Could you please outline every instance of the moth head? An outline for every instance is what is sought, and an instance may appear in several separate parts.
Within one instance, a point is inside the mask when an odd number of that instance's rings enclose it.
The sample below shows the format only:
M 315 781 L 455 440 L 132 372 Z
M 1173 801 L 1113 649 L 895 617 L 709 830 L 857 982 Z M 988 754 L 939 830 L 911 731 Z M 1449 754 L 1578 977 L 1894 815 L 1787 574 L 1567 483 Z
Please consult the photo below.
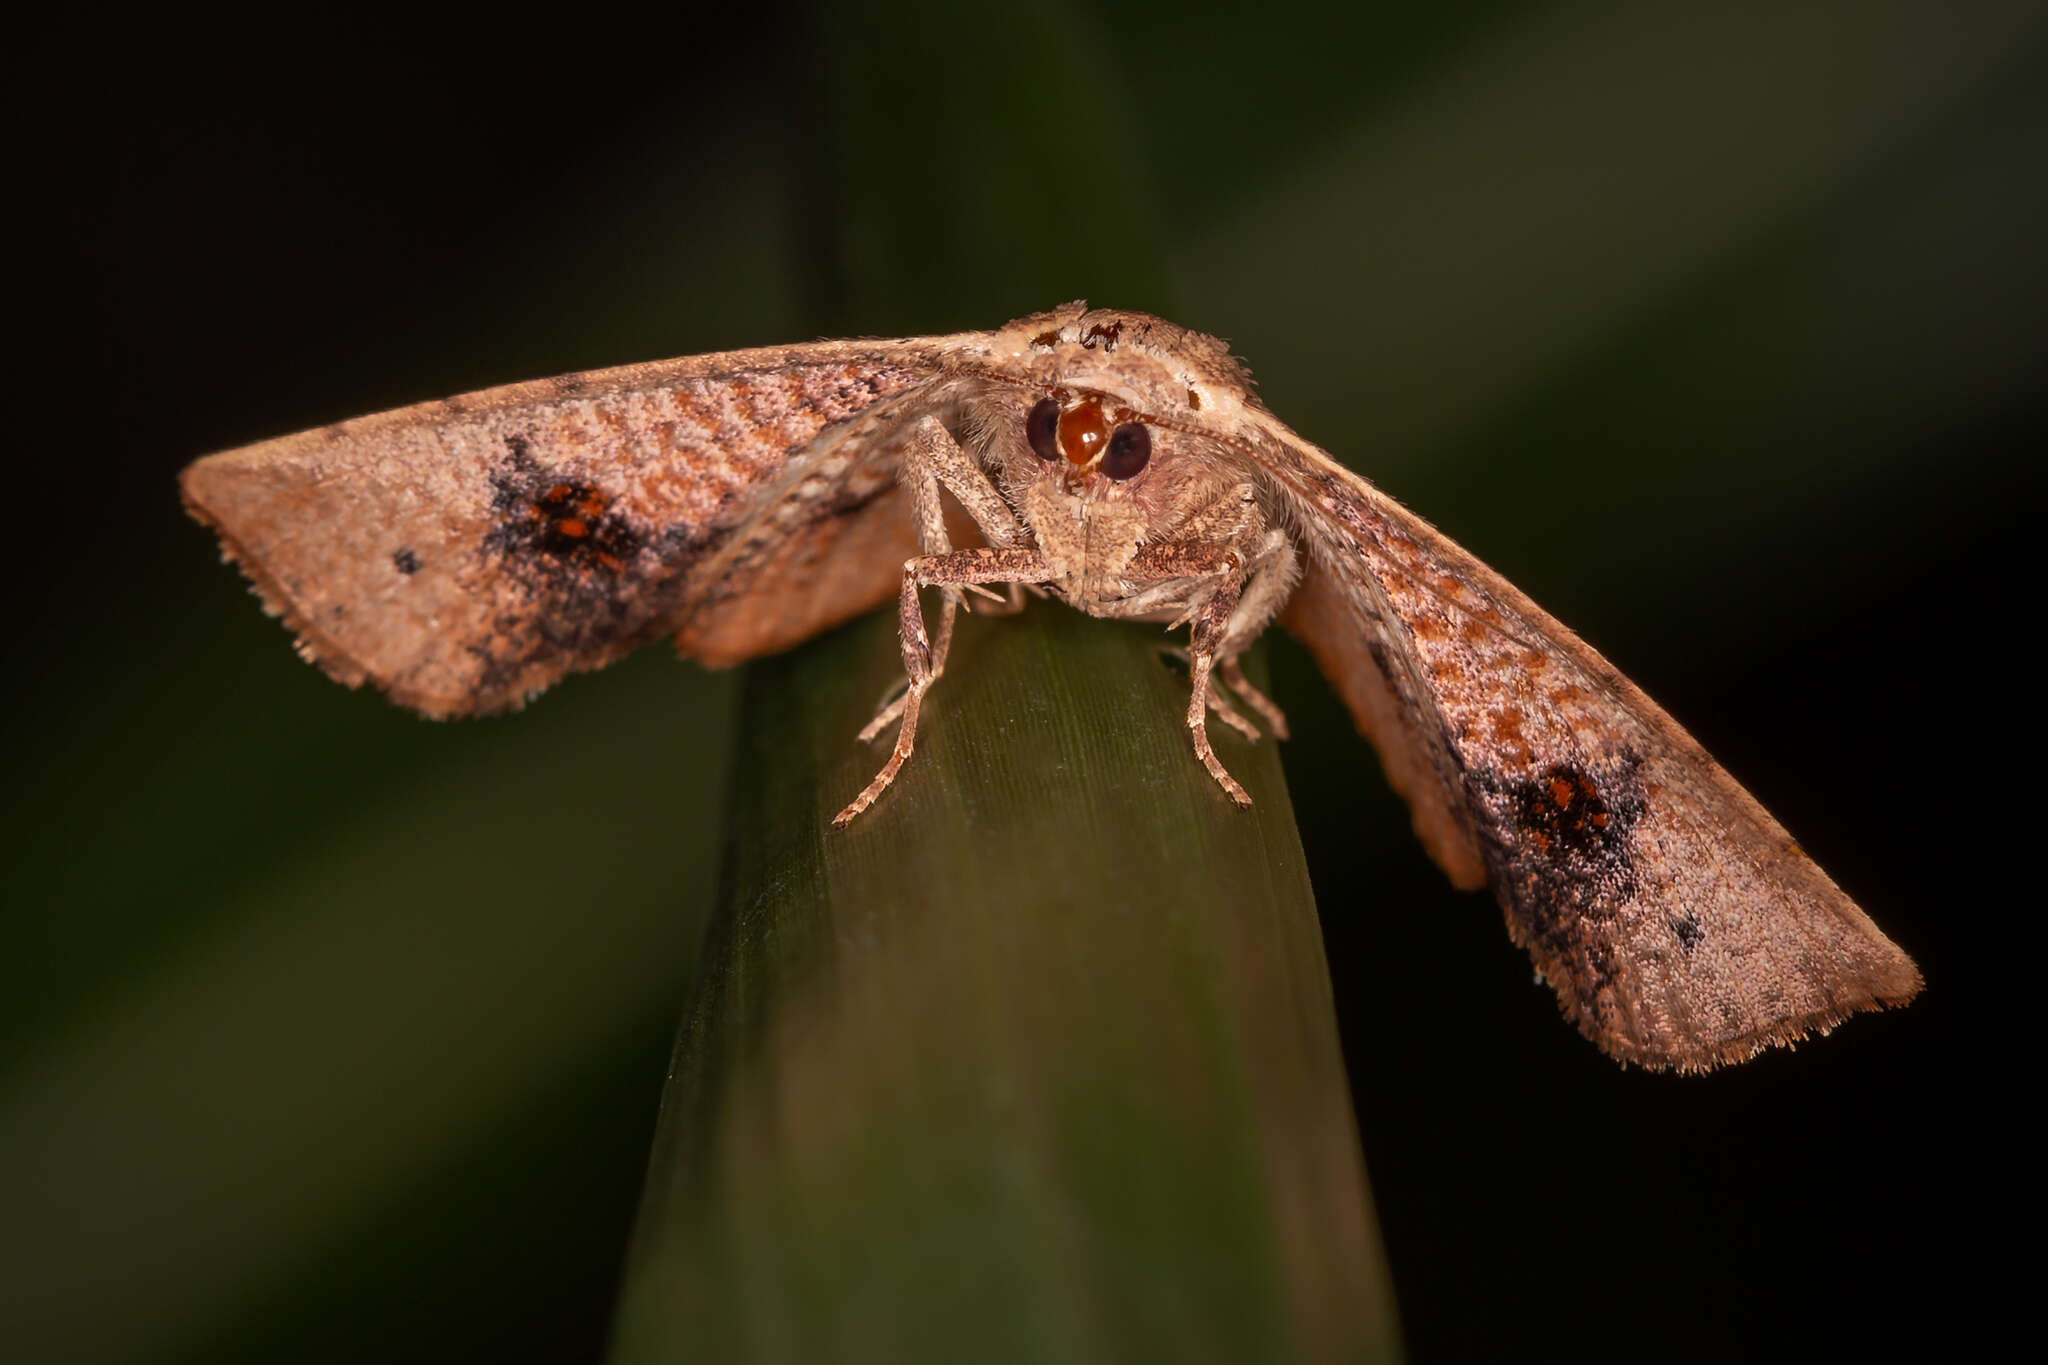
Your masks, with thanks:
M 1096 395 L 1059 391 L 1037 398 L 1024 414 L 1024 445 L 1044 467 L 1044 473 L 1058 479 L 1066 492 L 1093 497 L 1140 478 L 1152 464 L 1153 449 L 1152 430 L 1137 413 Z

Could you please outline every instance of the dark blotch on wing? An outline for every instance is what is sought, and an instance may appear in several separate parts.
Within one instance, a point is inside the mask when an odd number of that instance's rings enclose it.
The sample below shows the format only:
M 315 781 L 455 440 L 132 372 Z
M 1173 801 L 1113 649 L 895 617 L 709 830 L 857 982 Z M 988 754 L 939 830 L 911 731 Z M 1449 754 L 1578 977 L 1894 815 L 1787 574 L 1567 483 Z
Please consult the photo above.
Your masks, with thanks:
M 499 616 L 492 637 L 469 647 L 479 662 L 478 689 L 488 695 L 538 686 L 565 672 L 594 666 L 667 631 L 688 570 L 711 537 L 698 527 L 644 528 L 613 509 L 611 497 L 585 480 L 541 464 L 525 437 L 515 434 L 505 438 L 505 455 L 490 475 L 492 524 L 479 548 L 490 572 L 503 575 L 521 600 L 518 609 Z
M 646 538 L 624 518 L 611 511 L 609 497 L 583 481 L 561 477 L 540 467 L 522 437 L 507 438 L 508 459 L 492 476 L 492 511 L 498 520 L 485 539 L 485 548 L 547 574 L 575 572 L 602 575 L 619 575 L 637 558 Z
M 422 566 L 422 562 L 416 552 L 409 547 L 403 547 L 393 552 L 392 561 L 394 568 L 400 573 L 407 576 L 417 573 Z
M 1684 952 L 1689 955 L 1705 937 L 1705 931 L 1696 916 L 1689 912 L 1683 916 L 1670 919 L 1670 925 Z
M 1626 857 L 1625 829 L 1588 772 L 1563 763 L 1549 767 L 1535 778 L 1516 782 L 1510 788 L 1517 827 L 1553 863 L 1578 863 L 1594 870 Z
M 1541 961 L 1561 963 L 1571 976 L 1581 1007 L 1593 1011 L 1615 968 L 1615 921 L 1635 898 L 1638 887 L 1632 839 L 1647 807 L 1637 757 L 1628 755 L 1592 765 L 1555 763 L 1533 775 L 1507 776 L 1480 768 L 1468 771 L 1477 809 L 1486 815 L 1484 832 L 1501 897 Z

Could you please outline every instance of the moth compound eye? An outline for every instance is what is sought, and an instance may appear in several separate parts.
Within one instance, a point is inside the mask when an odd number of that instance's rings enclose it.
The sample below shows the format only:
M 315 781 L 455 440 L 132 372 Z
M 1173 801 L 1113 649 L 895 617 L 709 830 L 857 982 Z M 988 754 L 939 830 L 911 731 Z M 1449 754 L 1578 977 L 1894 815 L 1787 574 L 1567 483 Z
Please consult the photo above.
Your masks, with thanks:
M 1091 397 L 1083 400 L 1060 416 L 1058 424 L 1058 444 L 1066 459 L 1076 467 L 1085 467 L 1096 457 L 1110 434 L 1100 399 Z
M 1147 467 L 1151 452 L 1151 445 L 1148 428 L 1139 422 L 1120 426 L 1111 434 L 1101 468 L 1105 475 L 1114 480 L 1123 481 L 1135 477 Z
M 1046 397 L 1035 404 L 1028 414 L 1025 425 L 1026 439 L 1033 453 L 1043 460 L 1050 462 L 1058 459 L 1057 433 L 1060 411 L 1058 401 Z

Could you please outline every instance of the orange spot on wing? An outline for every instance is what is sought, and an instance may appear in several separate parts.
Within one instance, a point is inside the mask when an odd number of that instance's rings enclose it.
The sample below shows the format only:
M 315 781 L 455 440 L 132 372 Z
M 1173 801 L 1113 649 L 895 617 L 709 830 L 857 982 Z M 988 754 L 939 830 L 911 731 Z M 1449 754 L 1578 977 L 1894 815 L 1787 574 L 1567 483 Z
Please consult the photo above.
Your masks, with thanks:
M 1534 756 L 1522 730 L 1522 718 L 1519 712 L 1508 708 L 1490 713 L 1489 719 L 1496 753 L 1514 767 L 1525 768 L 1533 764 Z

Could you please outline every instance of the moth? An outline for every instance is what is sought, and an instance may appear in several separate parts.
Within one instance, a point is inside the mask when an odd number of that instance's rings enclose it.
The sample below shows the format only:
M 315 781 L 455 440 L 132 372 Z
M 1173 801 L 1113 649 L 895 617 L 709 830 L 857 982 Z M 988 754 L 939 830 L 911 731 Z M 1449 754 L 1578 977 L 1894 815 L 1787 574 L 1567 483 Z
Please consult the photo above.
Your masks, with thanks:
M 727 665 L 787 647 L 896 596 L 906 685 L 864 733 L 898 727 L 885 767 L 833 822 L 843 826 L 881 797 L 911 755 L 923 699 L 944 668 L 955 616 L 973 592 L 1016 604 L 1025 587 L 1095 615 L 1188 625 L 1191 695 L 1184 719 L 1195 755 L 1231 801 L 1250 803 L 1208 744 L 1208 715 L 1256 737 L 1233 698 L 1284 737 L 1284 717 L 1245 679 L 1237 658 L 1275 619 L 1306 645 L 1377 752 L 1426 850 L 1459 889 L 1493 888 L 1509 927 L 1583 1034 L 1624 1063 L 1697 1072 L 1829 1029 L 1855 1011 L 1907 1003 L 1922 985 L 1916 966 L 1681 728 L 1596 652 L 1467 552 L 1276 419 L 1223 343 L 1152 316 L 1072 304 L 986 332 L 752 349 L 562 376 L 404 408 L 209 456 L 183 471 L 183 499 L 298 637 L 300 652 L 350 687 L 370 680 L 399 703 L 438 718 L 511 710 L 568 673 L 599 667 L 661 635 L 704 664 Z M 923 590 L 937 589 L 937 623 L 927 627 Z

